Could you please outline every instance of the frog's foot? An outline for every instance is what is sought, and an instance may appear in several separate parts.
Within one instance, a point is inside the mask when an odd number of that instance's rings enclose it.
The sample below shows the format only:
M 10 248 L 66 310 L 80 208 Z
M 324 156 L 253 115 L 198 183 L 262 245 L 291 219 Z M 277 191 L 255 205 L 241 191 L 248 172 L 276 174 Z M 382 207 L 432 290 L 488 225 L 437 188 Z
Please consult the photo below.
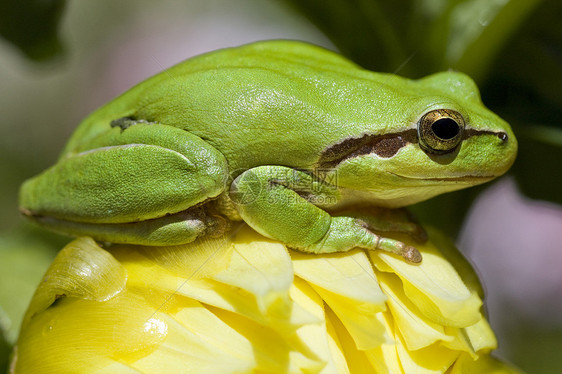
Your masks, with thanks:
M 379 237 L 378 243 L 375 249 L 380 249 L 389 252 L 397 254 L 401 256 L 406 260 L 411 263 L 421 263 L 422 259 L 421 253 L 414 247 L 408 246 L 402 242 L 395 240 L 383 237 Z
M 367 224 L 361 220 L 353 217 L 341 216 L 332 217 L 329 230 L 320 241 L 300 249 L 304 251 L 315 253 L 325 253 L 344 252 L 357 247 L 372 250 L 383 250 L 400 256 L 410 263 L 420 263 L 422 260 L 422 255 L 415 247 L 409 246 L 400 241 L 385 237 L 379 235 L 370 230 Z

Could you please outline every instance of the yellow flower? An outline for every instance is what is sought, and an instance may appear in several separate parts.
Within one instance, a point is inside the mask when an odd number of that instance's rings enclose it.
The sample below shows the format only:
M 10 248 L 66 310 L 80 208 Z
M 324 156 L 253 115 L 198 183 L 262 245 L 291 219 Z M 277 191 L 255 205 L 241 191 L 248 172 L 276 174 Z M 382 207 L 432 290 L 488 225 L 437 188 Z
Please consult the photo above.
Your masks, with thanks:
M 496 339 L 481 311 L 481 289 L 471 268 L 451 244 L 435 231 L 430 231 L 430 240 L 424 245 L 414 243 L 424 256 L 421 265 L 410 265 L 402 259 L 384 252 L 359 250 L 327 255 L 306 254 L 289 250 L 279 243 L 261 236 L 245 226 L 233 238 L 208 239 L 177 247 L 146 247 L 115 245 L 106 250 L 89 238 L 80 238 L 67 245 L 56 258 L 39 286 L 26 314 L 11 365 L 12 373 L 302 373 L 507 373 L 516 371 L 491 357 L 489 352 L 496 347 Z

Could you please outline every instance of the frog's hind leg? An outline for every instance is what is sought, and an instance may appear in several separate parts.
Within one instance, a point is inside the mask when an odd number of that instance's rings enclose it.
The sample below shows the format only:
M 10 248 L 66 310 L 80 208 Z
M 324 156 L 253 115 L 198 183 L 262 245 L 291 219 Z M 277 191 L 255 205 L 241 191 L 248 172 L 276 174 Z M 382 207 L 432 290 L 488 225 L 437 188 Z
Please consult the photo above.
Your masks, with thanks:
M 40 216 L 33 218 L 41 225 L 53 231 L 68 235 L 79 236 L 87 235 L 93 237 L 98 241 L 141 245 L 154 246 L 164 246 L 185 244 L 193 241 L 202 236 L 216 237 L 226 232 L 230 227 L 230 222 L 222 216 L 208 214 L 203 207 L 195 207 L 182 212 L 155 219 L 129 223 L 107 224 L 96 224 L 58 220 L 52 217 Z
M 365 223 L 369 230 L 384 233 L 400 233 L 408 235 L 418 242 L 422 243 L 427 240 L 427 234 L 423 227 L 417 223 L 414 217 L 405 209 L 391 209 L 373 206 L 362 207 L 351 210 L 339 211 L 332 213 L 333 216 L 346 216 L 358 219 Z
M 216 197 L 224 191 L 228 170 L 226 159 L 220 152 L 202 139 L 184 130 L 171 126 L 146 122 L 139 122 L 125 127 L 115 126 L 68 153 L 55 165 L 38 176 L 28 181 L 21 187 L 20 204 L 22 213 L 51 228 L 74 235 L 90 235 L 99 240 L 153 245 L 176 244 L 189 242 L 221 225 L 203 208 L 196 211 L 190 209 Z

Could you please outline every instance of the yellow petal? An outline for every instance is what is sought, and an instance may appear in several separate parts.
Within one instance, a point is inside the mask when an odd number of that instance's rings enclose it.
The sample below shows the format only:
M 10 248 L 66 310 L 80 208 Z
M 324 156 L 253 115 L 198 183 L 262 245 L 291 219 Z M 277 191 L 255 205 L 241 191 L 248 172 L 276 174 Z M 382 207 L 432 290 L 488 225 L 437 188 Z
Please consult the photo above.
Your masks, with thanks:
M 297 277 L 295 277 L 290 293 L 292 300 L 312 315 L 316 317 L 319 322 L 306 324 L 298 328 L 297 334 L 303 343 L 303 350 L 306 346 L 317 357 L 326 364 L 322 371 L 323 374 L 334 373 L 348 373 L 346 361 L 332 328 L 329 332 L 324 313 L 324 304 L 322 299 L 307 282 Z
M 365 353 L 373 369 L 370 370 L 369 373 L 403 373 L 402 369 L 402 365 L 399 359 L 395 343 L 385 343 L 377 348 L 366 351 Z
M 200 279 L 208 277 L 226 269 L 229 264 L 233 249 L 232 239 L 225 236 L 217 238 L 203 238 L 194 243 L 186 245 L 156 247 L 138 246 L 113 246 L 110 251 L 115 252 L 120 248 L 127 248 L 144 257 L 150 264 L 159 266 L 169 272 L 173 273 L 181 278 L 192 279 Z M 197 248 L 197 250 L 188 250 L 191 248 Z
M 272 325 L 267 326 L 261 325 L 236 313 L 210 307 L 209 309 L 229 326 L 245 337 L 251 344 L 254 354 L 255 367 L 254 372 L 275 373 L 279 373 L 287 371 L 291 373 L 296 373 L 305 372 L 316 373 L 321 371 L 327 364 L 317 357 L 314 353 L 307 349 L 302 350 L 295 342 L 296 339 L 289 340 Z M 230 344 L 227 340 L 225 344 Z
M 255 351 L 250 341 L 222 320 L 214 313 L 198 302 L 181 296 L 175 296 L 174 301 L 169 302 L 175 306 L 160 317 L 165 321 L 169 327 L 168 336 L 155 353 L 145 356 L 135 363 L 136 368 L 140 366 L 157 368 L 165 362 L 170 370 L 157 369 L 161 372 L 176 372 L 177 368 L 189 366 L 197 372 L 239 372 L 255 367 Z
M 326 310 L 326 314 L 328 329 L 333 331 L 337 339 L 347 362 L 349 372 L 354 374 L 373 373 L 373 369 L 364 351 L 358 350 L 353 339 L 346 328 L 335 314 L 328 307 Z
M 24 323 L 37 314 L 42 312 L 60 298 L 67 297 L 75 297 L 88 300 L 105 301 L 117 295 L 125 286 L 127 279 L 125 268 L 112 256 L 100 247 L 90 238 L 80 238 L 68 244 L 58 255 L 47 271 L 35 293 L 24 318 Z
M 49 373 L 68 372 L 70 368 L 79 368 L 84 372 L 101 369 L 109 365 L 118 357 L 124 361 L 133 361 L 151 353 L 162 343 L 168 332 L 168 325 L 147 306 L 142 297 L 123 291 L 116 296 L 103 302 L 72 297 L 61 298 L 53 305 L 28 320 L 20 335 L 17 346 L 16 371 L 23 373 Z
M 493 357 L 488 354 L 479 356 L 479 357 L 476 361 L 467 354 L 463 354 L 458 359 L 449 374 L 468 374 L 475 373 L 498 374 L 523 374 L 523 372 L 514 367 L 507 364 Z
M 440 374 L 445 372 L 456 360 L 460 353 L 461 352 L 449 349 L 437 343 L 434 344 L 425 348 L 414 351 L 407 350 L 404 342 L 400 334 L 397 332 L 396 337 L 399 343 L 396 346 L 397 351 L 404 373 L 435 374 Z
M 63 249 L 49 270 L 30 307 L 21 332 L 14 363 L 14 372 L 63 372 L 75 367 L 83 371 L 138 373 L 182 372 L 215 373 L 400 373 L 474 372 L 471 368 L 499 367 L 487 354 L 496 344 L 494 335 L 480 312 L 479 284 L 474 277 L 466 286 L 456 270 L 470 277 L 471 272 L 448 246 L 442 255 L 433 242 L 417 246 L 424 255 L 424 262 L 417 267 L 389 254 L 359 250 L 329 255 L 315 255 L 289 251 L 282 245 L 245 227 L 232 237 L 202 240 L 183 246 L 156 248 L 116 245 L 107 252 L 90 239 L 80 239 Z M 451 244 L 440 244 L 440 249 Z
M 341 374 L 351 373 L 349 369 L 348 364 L 346 360 L 346 356 L 344 354 L 344 349 L 339 339 L 331 320 L 327 318 L 326 321 L 326 327 L 328 334 L 328 341 L 331 353 L 332 359 L 334 361 L 334 365 L 336 369 L 336 373 Z
M 349 331 L 359 349 L 372 349 L 389 340 L 383 325 L 378 319 L 377 314 L 386 309 L 385 302 L 386 298 L 380 289 L 372 267 L 364 251 L 356 250 L 348 252 L 320 256 L 311 254 L 291 252 L 295 274 L 309 282 L 315 290 L 337 315 Z
M 430 345 L 438 341 L 452 341 L 454 337 L 447 335 L 443 326 L 431 321 L 422 314 L 417 307 L 404 293 L 400 279 L 396 275 L 385 273 L 381 273 L 378 277 L 381 286 L 383 290 L 388 297 L 388 304 L 395 322 L 396 328 L 400 331 L 409 350 L 416 350 Z
M 290 252 L 295 274 L 313 284 L 332 293 L 337 294 L 355 304 L 366 307 L 366 311 L 376 312 L 385 310 L 385 304 L 386 298 L 380 289 L 377 279 L 370 262 L 364 251 L 360 250 L 354 250 L 349 252 L 329 254 L 322 256 L 293 251 Z
M 480 320 L 475 324 L 471 326 L 464 328 L 465 333 L 471 344 L 475 352 L 492 350 L 497 348 L 497 340 L 489 324 L 486 319 L 482 316 Z
M 468 289 L 454 268 L 444 257 L 431 242 L 431 238 L 426 244 L 408 243 L 417 247 L 423 255 L 423 262 L 418 265 L 409 264 L 401 258 L 381 251 L 371 251 L 370 254 L 374 264 L 380 271 L 396 273 L 402 280 L 405 294 L 417 305 L 420 310 L 429 320 L 445 326 L 464 327 L 477 323 L 480 318 L 479 309 L 483 303 L 476 292 Z
M 380 347 L 366 351 L 366 355 L 373 368 L 375 373 L 402 373 L 402 366 L 397 350 L 397 342 L 394 338 L 391 343 L 382 344 Z M 394 317 L 389 311 L 383 313 L 383 323 L 390 336 L 394 337 L 395 335 Z
M 467 353 L 474 357 L 476 357 L 476 353 L 466 333 L 464 328 L 449 327 L 445 326 L 445 332 L 450 336 L 454 338 L 449 341 L 442 341 L 441 345 L 452 350 L 468 352 Z
M 213 275 L 207 271 L 209 278 L 189 277 L 191 273 L 187 272 L 185 276 L 179 276 L 176 271 L 172 272 L 157 265 L 150 259 L 144 256 L 145 252 L 138 252 L 129 247 L 121 247 L 114 249 L 114 253 L 129 273 L 128 287 L 140 287 L 144 292 L 153 296 L 155 309 L 166 308 L 166 299 L 168 294 L 179 294 L 219 308 L 239 313 L 264 325 L 273 325 L 290 335 L 298 326 L 317 321 L 312 316 L 290 301 L 288 294 L 293 275 L 289 257 L 284 246 L 266 239 L 252 231 L 253 242 L 248 245 L 248 239 L 242 231 L 240 240 L 236 237 L 232 247 L 224 247 L 217 241 L 218 250 L 230 252 L 228 257 L 231 261 L 228 268 Z M 196 242 L 176 249 L 184 251 L 197 251 L 200 245 Z M 226 256 L 219 253 L 214 256 L 222 258 Z M 217 249 L 213 249 L 210 253 L 216 253 Z
M 431 241 L 443 256 L 455 269 L 464 283 L 470 290 L 475 292 L 482 300 L 484 297 L 484 292 L 482 286 L 474 269 L 470 263 L 456 247 L 449 237 L 437 230 L 431 227 L 426 228 L 428 234 L 431 238 Z
M 293 280 L 293 271 L 290 257 L 285 247 L 279 243 L 262 237 L 258 239 L 252 231 L 247 228 L 237 235 L 233 253 L 228 267 L 211 278 L 215 280 L 248 292 L 256 298 L 260 309 L 264 312 L 273 305 L 286 304 L 283 302 L 276 302 L 277 298 L 288 298 L 288 292 Z M 282 314 L 289 311 L 277 311 Z

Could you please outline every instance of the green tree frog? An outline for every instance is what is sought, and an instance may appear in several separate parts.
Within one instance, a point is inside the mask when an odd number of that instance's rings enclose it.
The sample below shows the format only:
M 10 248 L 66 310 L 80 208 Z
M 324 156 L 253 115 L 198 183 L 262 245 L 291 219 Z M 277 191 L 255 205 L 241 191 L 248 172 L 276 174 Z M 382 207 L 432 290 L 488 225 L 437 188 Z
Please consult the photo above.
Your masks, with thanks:
M 344 252 L 355 247 L 391 251 L 414 263 L 422 260 L 417 249 L 384 236 L 389 231 L 407 233 L 422 240 L 423 232 L 398 209 L 440 194 L 489 181 L 505 172 L 515 159 L 517 144 L 509 125 L 483 106 L 473 80 L 458 72 L 443 72 L 416 80 L 364 70 L 336 53 L 297 41 L 267 41 L 217 51 L 192 58 L 143 82 L 87 117 L 74 133 L 56 164 L 23 184 L 20 196 L 21 213 L 47 227 L 70 235 L 89 235 L 100 241 L 158 246 L 187 243 L 205 235 L 221 235 L 232 221 L 242 220 L 265 236 L 279 240 L 291 248 L 312 253 Z

